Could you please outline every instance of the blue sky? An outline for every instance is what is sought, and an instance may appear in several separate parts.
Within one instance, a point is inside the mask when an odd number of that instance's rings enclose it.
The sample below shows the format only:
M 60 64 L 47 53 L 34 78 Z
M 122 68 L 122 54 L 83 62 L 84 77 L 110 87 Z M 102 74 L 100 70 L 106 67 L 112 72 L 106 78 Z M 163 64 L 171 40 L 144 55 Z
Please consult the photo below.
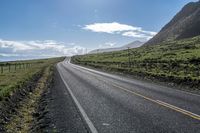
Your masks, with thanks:
M 64 55 L 70 55 L 83 53 L 89 50 L 100 48 L 115 47 L 124 45 L 135 40 L 145 41 L 152 37 L 187 3 L 193 0 L 14 0 L 0 0 L 0 60 L 6 60 L 30 58 L 46 57 Z

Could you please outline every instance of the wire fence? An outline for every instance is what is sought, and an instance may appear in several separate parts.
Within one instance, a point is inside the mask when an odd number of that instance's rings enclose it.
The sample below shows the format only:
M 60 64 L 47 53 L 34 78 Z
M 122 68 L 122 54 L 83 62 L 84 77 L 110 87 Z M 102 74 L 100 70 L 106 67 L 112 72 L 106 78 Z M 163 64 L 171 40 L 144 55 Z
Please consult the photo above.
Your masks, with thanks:
M 3 63 L 5 64 L 0 64 L 0 73 L 2 74 L 8 72 L 13 72 L 23 69 L 27 69 L 31 67 L 33 65 L 30 63 Z

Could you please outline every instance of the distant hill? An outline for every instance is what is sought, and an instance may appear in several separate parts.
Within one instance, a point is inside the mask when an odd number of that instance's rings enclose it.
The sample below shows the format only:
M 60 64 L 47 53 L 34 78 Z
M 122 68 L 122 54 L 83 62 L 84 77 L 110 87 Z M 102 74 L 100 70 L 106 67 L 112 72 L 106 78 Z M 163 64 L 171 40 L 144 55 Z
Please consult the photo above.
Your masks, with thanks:
M 121 47 L 112 48 L 102 49 L 98 49 L 90 51 L 89 54 L 96 53 L 101 53 L 108 52 L 117 51 L 124 50 L 128 48 L 134 48 L 139 47 L 144 44 L 144 42 L 136 41 L 133 42 L 128 44 Z
M 200 35 L 200 1 L 196 2 L 191 2 L 184 6 L 181 11 L 177 14 L 175 16 L 170 22 L 161 29 L 161 31 L 146 43 L 143 45 L 153 45 L 161 42 L 168 41 L 176 40 L 193 37 L 199 35 Z

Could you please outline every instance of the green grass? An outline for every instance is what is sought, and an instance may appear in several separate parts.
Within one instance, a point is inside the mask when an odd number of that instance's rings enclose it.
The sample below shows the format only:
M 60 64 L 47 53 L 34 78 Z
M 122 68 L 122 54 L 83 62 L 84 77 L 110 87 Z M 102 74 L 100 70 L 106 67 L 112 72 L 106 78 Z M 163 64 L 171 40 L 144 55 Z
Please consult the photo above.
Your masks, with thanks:
M 175 82 L 179 84 L 185 84 L 193 86 L 198 87 L 200 80 L 200 36 L 193 38 L 175 41 L 167 42 L 158 45 L 148 46 L 143 46 L 138 48 L 130 49 L 130 55 L 131 67 L 129 67 L 129 61 L 128 50 L 112 52 L 105 53 L 93 54 L 81 55 L 72 57 L 72 62 L 83 65 L 94 67 L 111 71 L 116 71 L 135 75 L 146 76 L 169 81 Z
M 12 71 L 10 72 L 5 70 L 4 73 L 0 73 L 0 100 L 10 95 L 15 91 L 21 87 L 35 75 L 39 73 L 46 67 L 54 64 L 58 62 L 63 60 L 65 58 L 50 58 L 50 59 L 32 60 L 27 61 L 23 61 L 11 62 L 12 63 L 30 63 L 31 65 L 30 67 L 26 68 L 17 69 L 16 71 Z

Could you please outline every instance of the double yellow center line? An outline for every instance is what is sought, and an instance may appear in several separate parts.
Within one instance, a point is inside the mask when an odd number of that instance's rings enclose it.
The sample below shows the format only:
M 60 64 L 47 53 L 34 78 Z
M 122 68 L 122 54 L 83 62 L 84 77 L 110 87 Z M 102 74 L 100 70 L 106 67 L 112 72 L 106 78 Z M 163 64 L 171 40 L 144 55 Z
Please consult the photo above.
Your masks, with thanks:
M 110 84 L 115 87 L 122 90 L 137 96 L 142 98 L 144 99 L 160 105 L 162 106 L 170 109 L 183 114 L 197 120 L 200 120 L 200 115 L 198 115 L 189 111 L 182 109 L 178 107 L 165 102 L 159 100 L 155 100 L 149 97 L 145 96 L 141 94 L 128 89 L 120 86 L 115 83 L 110 81 L 111 82 L 107 83 L 108 82 L 98 78 L 94 75 L 96 79 L 105 83 Z M 89 73 L 92 73 L 93 76 L 93 72 L 91 69 L 91 71 L 88 69 L 82 68 L 83 67 L 78 68 L 76 68 L 80 66 L 75 66 L 73 67 L 80 70 L 81 68 L 86 70 L 89 71 L 91 72 Z
M 163 102 L 159 100 L 155 100 L 153 99 L 138 93 L 125 88 L 117 85 L 113 83 L 111 83 L 112 85 L 113 86 L 125 91 L 135 95 L 143 98 L 147 100 L 160 105 L 173 110 L 177 112 L 181 113 L 190 117 L 197 120 L 200 120 L 200 116 L 196 114 L 186 110 L 180 108 L 173 105 L 169 104 L 165 102 Z

